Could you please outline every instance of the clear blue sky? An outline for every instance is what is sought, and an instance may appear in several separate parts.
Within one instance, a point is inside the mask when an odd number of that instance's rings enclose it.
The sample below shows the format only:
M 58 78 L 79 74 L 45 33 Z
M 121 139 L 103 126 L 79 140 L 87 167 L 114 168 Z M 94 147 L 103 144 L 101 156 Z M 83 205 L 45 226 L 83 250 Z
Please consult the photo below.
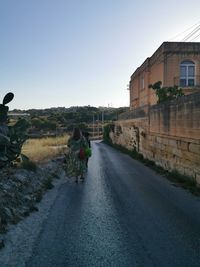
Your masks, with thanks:
M 165 41 L 169 41 L 172 37 L 200 21 L 200 0 L 194 0 L 145 0 L 141 1 L 131 0 L 0 0 L 0 93 L 1 100 L 6 92 L 12 91 L 16 96 L 9 105 L 10 109 L 18 108 L 20 109 L 91 105 L 92 106 L 111 106 L 116 107 L 129 105 L 129 93 L 126 89 L 132 72 Z

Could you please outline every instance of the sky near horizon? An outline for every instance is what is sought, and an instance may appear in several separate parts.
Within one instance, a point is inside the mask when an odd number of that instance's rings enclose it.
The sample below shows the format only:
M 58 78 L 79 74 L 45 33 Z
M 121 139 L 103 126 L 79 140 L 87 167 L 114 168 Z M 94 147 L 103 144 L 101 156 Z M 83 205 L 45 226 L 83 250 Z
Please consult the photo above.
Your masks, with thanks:
M 170 0 L 166 1 L 158 0 L 145 0 L 141 1 L 129 0 L 0 0 L 0 103 L 6 93 L 12 91 L 16 97 L 8 105 L 10 109 L 23 109 L 80 106 L 108 106 L 117 107 L 129 105 L 129 92 L 127 88 L 132 73 L 143 63 L 146 58 L 151 56 L 164 41 L 181 41 L 181 35 L 176 39 L 170 39 L 192 26 L 200 23 L 200 0 Z M 197 37 L 196 41 L 200 41 Z

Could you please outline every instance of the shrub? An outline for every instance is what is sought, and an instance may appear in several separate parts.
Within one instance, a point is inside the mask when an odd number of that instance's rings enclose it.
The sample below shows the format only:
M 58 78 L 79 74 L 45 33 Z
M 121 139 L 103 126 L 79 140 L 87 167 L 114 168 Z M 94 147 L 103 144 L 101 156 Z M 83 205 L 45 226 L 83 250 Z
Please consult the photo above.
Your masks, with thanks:
M 112 144 L 112 141 L 109 134 L 110 134 L 111 131 L 114 132 L 114 126 L 115 128 L 114 124 L 106 124 L 108 125 L 104 126 L 103 137 L 104 142 L 111 144 Z
M 35 172 L 36 172 L 37 168 L 37 165 L 32 161 L 28 160 L 26 161 L 22 161 L 21 163 L 21 167 L 24 169 L 29 170 Z
M 180 88 L 177 86 L 176 85 L 172 87 L 161 87 L 162 83 L 163 82 L 159 81 L 153 84 L 148 85 L 150 86 L 148 87 L 151 88 L 155 91 L 158 98 L 158 99 L 157 103 L 161 103 L 167 101 L 172 100 L 184 95 L 182 88 Z

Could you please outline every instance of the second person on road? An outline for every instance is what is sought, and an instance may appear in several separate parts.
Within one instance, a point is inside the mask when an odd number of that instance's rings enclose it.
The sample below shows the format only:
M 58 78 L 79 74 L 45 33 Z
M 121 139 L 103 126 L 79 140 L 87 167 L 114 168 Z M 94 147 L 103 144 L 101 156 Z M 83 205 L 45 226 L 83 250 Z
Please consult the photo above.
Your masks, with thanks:
M 75 176 L 76 179 L 75 182 L 78 183 L 79 179 L 83 181 L 84 180 L 84 176 L 87 169 L 86 163 L 86 159 L 85 150 L 87 147 L 88 146 L 86 141 L 81 132 L 79 128 L 74 128 L 73 134 L 71 138 L 69 139 L 68 144 L 69 149 L 70 149 L 67 162 L 67 175 L 70 177 Z

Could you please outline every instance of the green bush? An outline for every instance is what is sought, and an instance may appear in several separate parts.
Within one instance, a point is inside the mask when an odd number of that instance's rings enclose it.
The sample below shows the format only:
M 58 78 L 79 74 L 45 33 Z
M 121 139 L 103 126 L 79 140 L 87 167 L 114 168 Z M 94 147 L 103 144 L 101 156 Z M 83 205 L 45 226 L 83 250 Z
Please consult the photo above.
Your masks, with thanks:
M 110 137 L 110 133 L 111 131 L 114 132 L 114 126 L 115 128 L 114 124 L 106 124 L 108 125 L 104 126 L 103 137 L 104 142 L 110 144 L 112 144 L 112 141 Z
M 44 181 L 44 187 L 46 190 L 51 189 L 54 187 L 52 183 L 52 178 L 48 178 L 48 179 Z
M 37 166 L 33 161 L 27 160 L 29 161 L 22 161 L 21 163 L 21 167 L 24 169 L 29 170 L 35 172 L 37 171 Z
M 158 98 L 158 99 L 157 103 L 161 103 L 167 101 L 172 100 L 184 95 L 182 88 L 180 88 L 177 86 L 176 85 L 172 87 L 161 87 L 162 83 L 163 82 L 159 81 L 153 84 L 148 85 L 150 86 L 148 87 L 151 88 L 155 91 Z

